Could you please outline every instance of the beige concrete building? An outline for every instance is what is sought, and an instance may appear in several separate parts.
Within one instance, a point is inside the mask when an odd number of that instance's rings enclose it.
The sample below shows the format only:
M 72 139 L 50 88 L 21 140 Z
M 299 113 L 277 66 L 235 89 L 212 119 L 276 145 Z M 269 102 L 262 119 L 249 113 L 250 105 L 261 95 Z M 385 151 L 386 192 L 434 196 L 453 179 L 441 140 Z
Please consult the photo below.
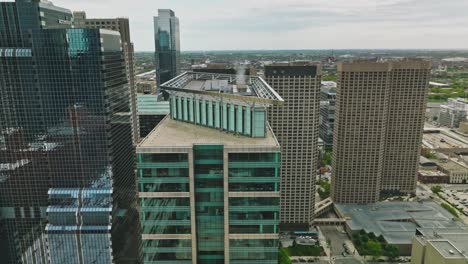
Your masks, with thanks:
M 399 61 L 379 62 L 359 61 L 338 64 L 338 81 L 333 150 L 332 197 L 336 203 L 372 203 L 378 201 L 381 191 L 411 193 L 415 190 L 423 128 L 424 117 L 431 63 L 423 60 L 403 60 Z
M 468 249 L 468 230 L 436 229 L 418 229 L 417 235 L 413 240 L 411 262 L 413 264 L 464 264 L 468 263 L 467 251 Z
M 272 128 L 282 148 L 281 189 L 281 224 L 283 229 L 308 229 L 313 219 L 315 203 L 315 191 L 318 150 L 319 110 L 320 105 L 321 67 L 302 62 L 283 65 L 269 66 L 265 68 L 265 79 L 272 87 L 285 101 L 284 106 L 275 106 L 270 109 L 269 117 Z
M 131 114 L 130 114 L 132 121 L 133 139 L 135 145 L 140 141 L 139 132 L 139 124 L 137 114 L 137 98 L 135 81 L 134 60 L 134 46 L 131 40 L 129 24 L 129 18 L 87 18 L 86 13 L 82 11 L 77 12 L 73 12 L 74 20 L 73 24 L 75 28 L 106 29 L 119 32 L 121 36 L 123 53 L 126 64 L 127 75 L 129 86 Z
M 464 184 L 468 183 L 468 168 L 458 163 L 451 160 L 449 160 L 445 162 L 439 162 L 438 165 L 439 170 L 449 176 L 449 182 L 453 184 Z

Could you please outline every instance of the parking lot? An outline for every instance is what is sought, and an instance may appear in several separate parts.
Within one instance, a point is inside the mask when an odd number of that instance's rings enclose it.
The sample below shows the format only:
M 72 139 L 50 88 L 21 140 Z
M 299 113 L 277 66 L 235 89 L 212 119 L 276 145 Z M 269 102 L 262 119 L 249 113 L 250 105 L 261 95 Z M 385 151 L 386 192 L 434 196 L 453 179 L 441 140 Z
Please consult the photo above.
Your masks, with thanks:
M 440 193 L 441 197 L 445 199 L 458 209 L 463 211 L 465 216 L 468 216 L 468 190 L 464 189 L 466 190 L 445 190 L 444 192 Z

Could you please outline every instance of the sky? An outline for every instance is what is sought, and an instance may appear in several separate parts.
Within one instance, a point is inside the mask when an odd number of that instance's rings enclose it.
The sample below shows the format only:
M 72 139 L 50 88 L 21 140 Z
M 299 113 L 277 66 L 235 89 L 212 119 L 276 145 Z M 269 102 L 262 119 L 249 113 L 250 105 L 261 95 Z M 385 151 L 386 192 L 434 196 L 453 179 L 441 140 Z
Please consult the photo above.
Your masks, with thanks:
M 89 18 L 96 17 L 126 17 L 130 18 L 131 36 L 137 51 L 154 51 L 154 40 L 153 17 L 157 15 L 157 9 L 173 9 L 180 20 L 181 46 L 182 51 L 231 50 L 317 49 L 468 49 L 468 0 L 282 0 L 102 0 L 52 0 L 55 4 L 75 11 L 84 10 Z

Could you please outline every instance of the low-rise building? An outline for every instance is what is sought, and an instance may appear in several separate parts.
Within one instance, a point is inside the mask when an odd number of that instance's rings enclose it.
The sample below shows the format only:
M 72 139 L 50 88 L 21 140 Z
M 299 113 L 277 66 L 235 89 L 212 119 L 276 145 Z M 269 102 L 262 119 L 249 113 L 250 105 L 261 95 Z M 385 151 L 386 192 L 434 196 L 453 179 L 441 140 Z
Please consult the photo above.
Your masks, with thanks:
M 345 230 L 350 236 L 363 230 L 368 233 L 372 232 L 377 236 L 382 235 L 387 243 L 398 247 L 400 255 L 405 256 L 411 255 L 412 244 L 412 240 L 418 228 L 449 228 L 455 230 L 464 230 L 465 225 L 461 221 L 457 221 L 448 211 L 435 202 L 379 202 L 372 204 L 365 205 L 345 204 L 335 204 L 335 210 L 340 218 L 346 219 L 345 226 Z
M 454 161 L 450 160 L 449 160 L 445 162 L 438 163 L 438 167 L 440 171 L 448 175 L 449 177 L 449 182 L 451 183 L 466 184 L 468 181 L 468 168 Z
M 467 136 L 468 136 L 468 121 L 464 121 L 466 122 L 461 122 L 459 128 L 458 127 L 458 132 L 463 134 Z
M 468 229 L 451 229 L 427 228 L 425 229 L 418 229 L 416 235 L 413 240 L 412 247 L 412 264 L 464 264 L 468 263 L 468 259 L 467 255 L 468 249 Z
M 450 179 L 449 176 L 439 171 L 432 171 L 420 170 L 418 173 L 418 181 L 422 182 L 423 183 L 434 184 L 438 184 L 449 183 Z

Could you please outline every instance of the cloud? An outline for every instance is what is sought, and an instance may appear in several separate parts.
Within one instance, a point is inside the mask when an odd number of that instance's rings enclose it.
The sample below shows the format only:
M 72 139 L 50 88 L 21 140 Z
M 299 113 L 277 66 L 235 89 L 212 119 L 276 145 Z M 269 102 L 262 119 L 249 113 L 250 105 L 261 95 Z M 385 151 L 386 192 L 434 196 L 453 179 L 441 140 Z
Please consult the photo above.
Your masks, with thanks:
M 130 18 L 132 35 L 137 50 L 154 50 L 152 17 L 157 14 L 157 8 L 172 8 L 180 19 L 182 47 L 185 50 L 233 49 L 286 49 L 345 48 L 443 48 L 468 48 L 468 17 L 465 12 L 468 8 L 468 0 L 450 0 L 445 2 L 438 0 L 310 0 L 238 0 L 234 1 L 220 0 L 130 0 L 54 0 L 55 4 L 74 10 L 86 10 L 89 17 L 113 17 L 124 16 Z

